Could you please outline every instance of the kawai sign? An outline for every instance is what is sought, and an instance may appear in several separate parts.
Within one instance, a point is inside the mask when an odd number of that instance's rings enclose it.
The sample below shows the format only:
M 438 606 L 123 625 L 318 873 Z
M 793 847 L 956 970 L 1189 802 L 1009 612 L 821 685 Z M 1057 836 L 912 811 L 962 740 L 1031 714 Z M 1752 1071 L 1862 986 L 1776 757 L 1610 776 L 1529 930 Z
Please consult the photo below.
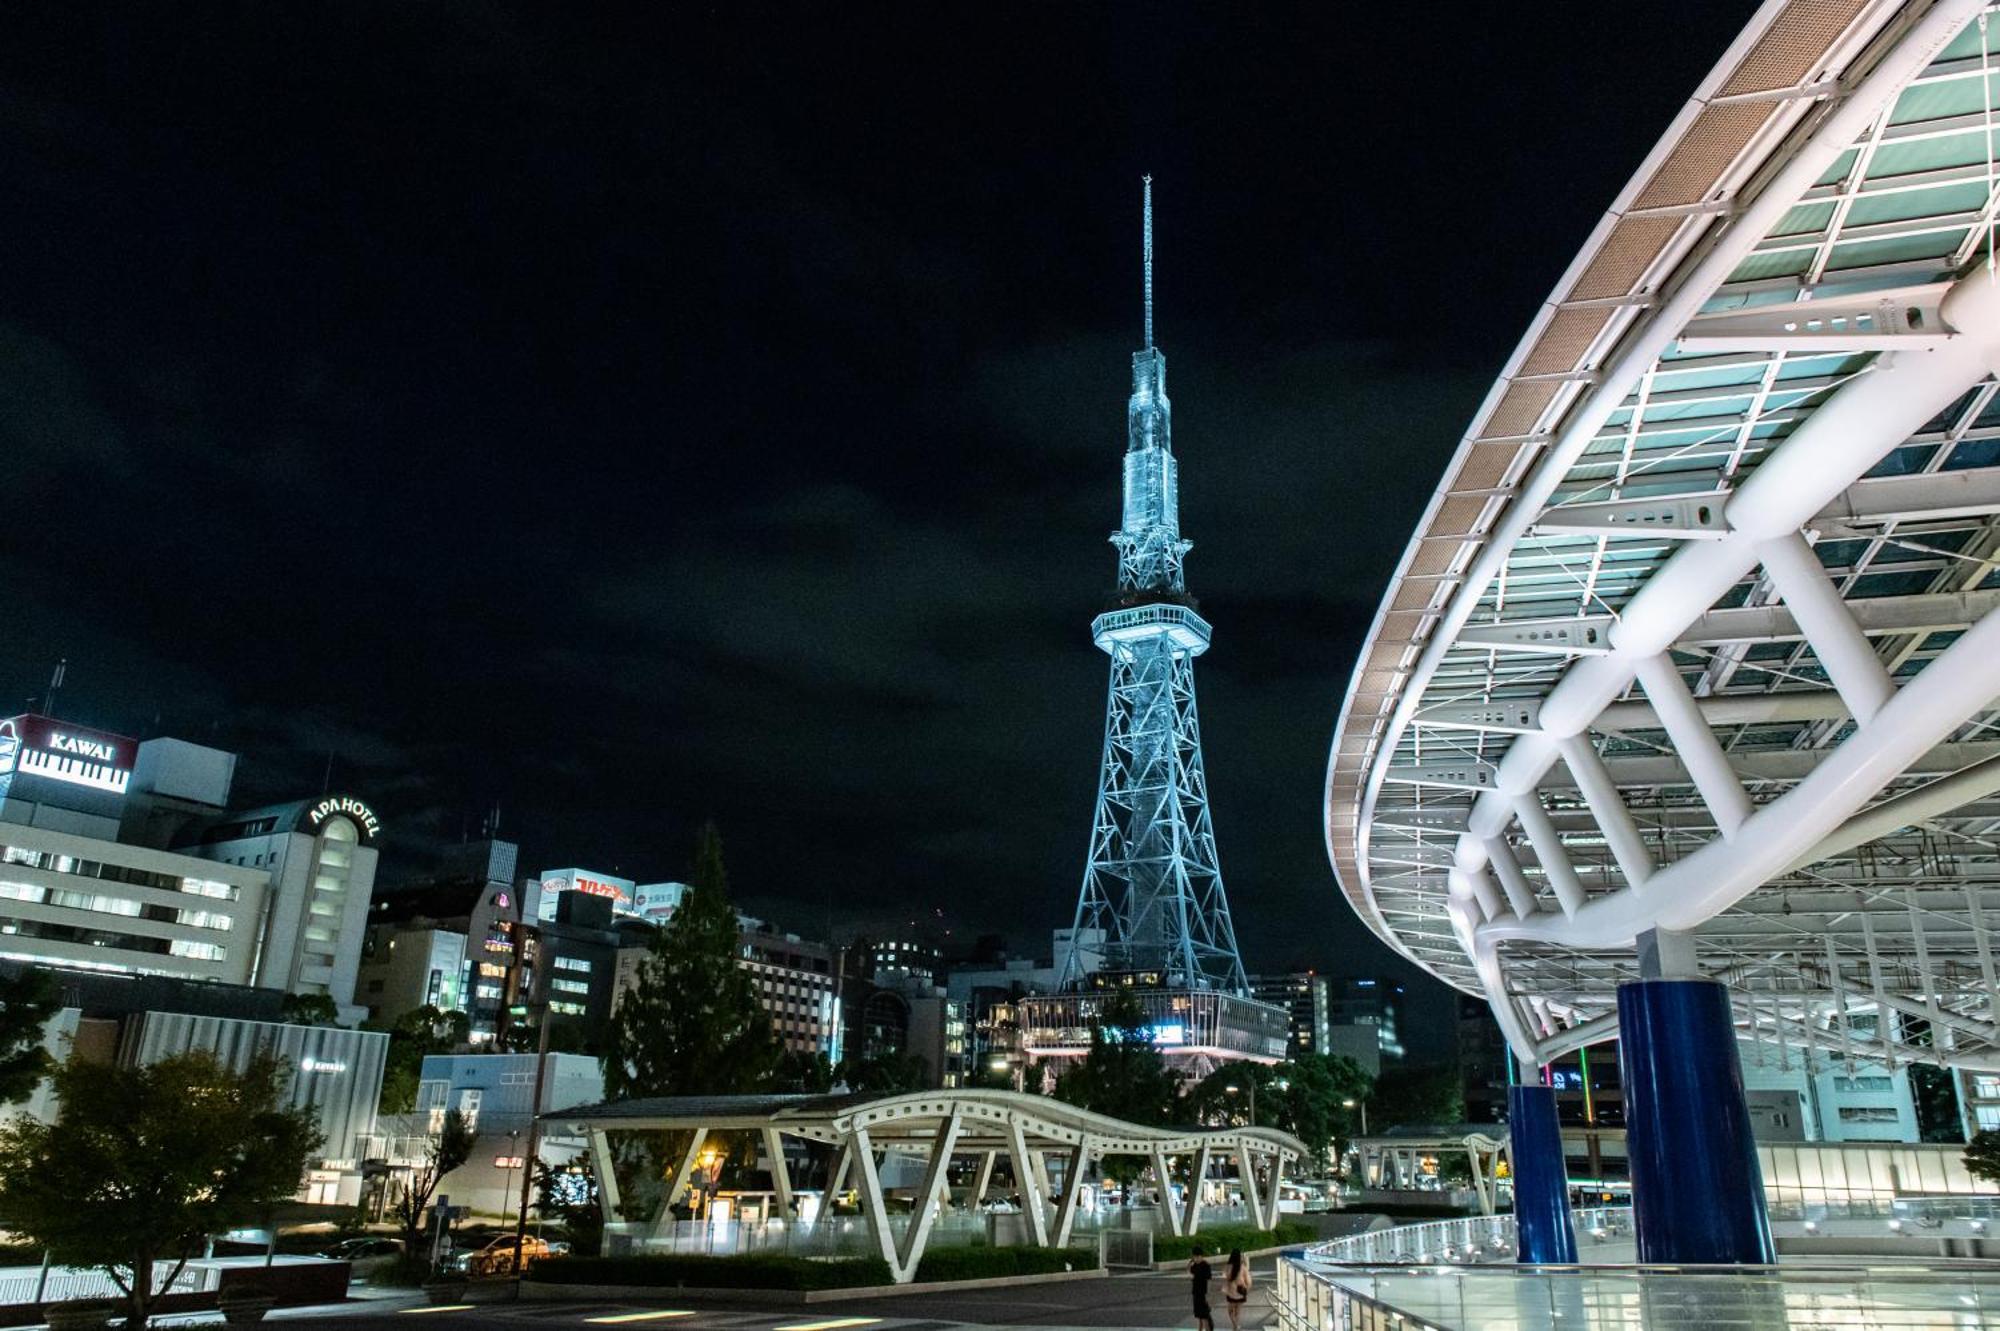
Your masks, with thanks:
M 0 773 L 33 776 L 121 795 L 126 792 L 136 757 L 137 741 L 132 738 L 79 726 L 37 714 L 25 714 L 0 721 Z

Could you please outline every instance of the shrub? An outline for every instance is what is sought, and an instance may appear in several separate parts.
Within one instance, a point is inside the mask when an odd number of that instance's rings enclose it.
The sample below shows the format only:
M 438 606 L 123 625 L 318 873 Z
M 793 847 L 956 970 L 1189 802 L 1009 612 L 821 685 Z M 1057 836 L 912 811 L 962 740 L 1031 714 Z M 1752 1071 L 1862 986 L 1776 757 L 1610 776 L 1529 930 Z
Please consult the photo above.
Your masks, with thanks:
M 844 1258 L 825 1261 L 760 1254 L 728 1257 L 681 1255 L 593 1257 L 562 1256 L 545 1259 L 530 1267 L 526 1279 L 543 1283 L 667 1287 L 796 1290 L 829 1289 L 891 1284 L 893 1280 L 887 1264 L 878 1258 Z
M 1314 1225 L 1299 1221 L 1282 1221 L 1274 1230 L 1258 1230 L 1244 1225 L 1224 1226 L 1202 1231 L 1192 1237 L 1176 1237 L 1157 1233 L 1154 1240 L 1154 1256 L 1157 1261 L 1181 1261 L 1191 1258 L 1194 1247 L 1199 1246 L 1212 1257 L 1219 1255 L 1225 1258 L 1233 1248 L 1247 1252 L 1311 1242 L 1318 1236 Z
M 914 1279 L 921 1283 L 997 1278 L 1094 1269 L 1098 1266 L 1097 1252 L 1086 1248 L 1048 1249 L 1023 1246 L 994 1247 L 971 1246 L 941 1248 L 928 1251 L 919 1263 Z

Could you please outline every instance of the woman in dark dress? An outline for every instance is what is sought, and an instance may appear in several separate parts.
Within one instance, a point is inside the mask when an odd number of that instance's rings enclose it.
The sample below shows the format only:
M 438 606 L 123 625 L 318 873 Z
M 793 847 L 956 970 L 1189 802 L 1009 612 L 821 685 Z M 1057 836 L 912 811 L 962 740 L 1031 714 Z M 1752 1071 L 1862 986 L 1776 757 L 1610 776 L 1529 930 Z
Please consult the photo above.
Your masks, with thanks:
M 1192 1302 L 1197 1331 L 1213 1331 L 1212 1313 L 1208 1301 L 1208 1289 L 1212 1275 L 1212 1269 L 1200 1246 L 1195 1246 L 1188 1268 L 1192 1281 Z

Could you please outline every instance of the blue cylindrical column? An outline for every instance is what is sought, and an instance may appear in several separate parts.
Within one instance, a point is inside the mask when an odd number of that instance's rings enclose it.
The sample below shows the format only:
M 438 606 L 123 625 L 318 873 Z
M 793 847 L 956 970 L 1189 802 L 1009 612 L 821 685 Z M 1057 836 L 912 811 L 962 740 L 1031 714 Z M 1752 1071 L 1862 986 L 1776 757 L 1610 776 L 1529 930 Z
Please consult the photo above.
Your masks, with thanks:
M 1520 1262 L 1541 1264 L 1577 1262 L 1577 1248 L 1570 1214 L 1564 1156 L 1554 1089 L 1543 1085 L 1517 1085 L 1509 1087 L 1508 1094 L 1514 1201 Z
M 1722 984 L 1705 980 L 1663 979 L 1627 983 L 1619 987 L 1620 1058 L 1639 1261 L 1646 1263 L 1770 1264 L 1776 1260 L 1742 1078 L 1728 992 Z

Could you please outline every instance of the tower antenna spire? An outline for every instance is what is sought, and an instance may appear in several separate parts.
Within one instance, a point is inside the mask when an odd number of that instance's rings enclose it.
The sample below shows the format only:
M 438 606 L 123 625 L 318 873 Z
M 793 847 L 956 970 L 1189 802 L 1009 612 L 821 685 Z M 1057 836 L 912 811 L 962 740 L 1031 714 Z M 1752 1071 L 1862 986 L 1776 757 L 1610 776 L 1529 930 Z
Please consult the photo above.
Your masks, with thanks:
M 1144 338 L 1146 349 L 1151 350 L 1154 346 L 1153 323 L 1153 236 L 1151 175 L 1142 176 L 1143 186 L 1143 282 Z

